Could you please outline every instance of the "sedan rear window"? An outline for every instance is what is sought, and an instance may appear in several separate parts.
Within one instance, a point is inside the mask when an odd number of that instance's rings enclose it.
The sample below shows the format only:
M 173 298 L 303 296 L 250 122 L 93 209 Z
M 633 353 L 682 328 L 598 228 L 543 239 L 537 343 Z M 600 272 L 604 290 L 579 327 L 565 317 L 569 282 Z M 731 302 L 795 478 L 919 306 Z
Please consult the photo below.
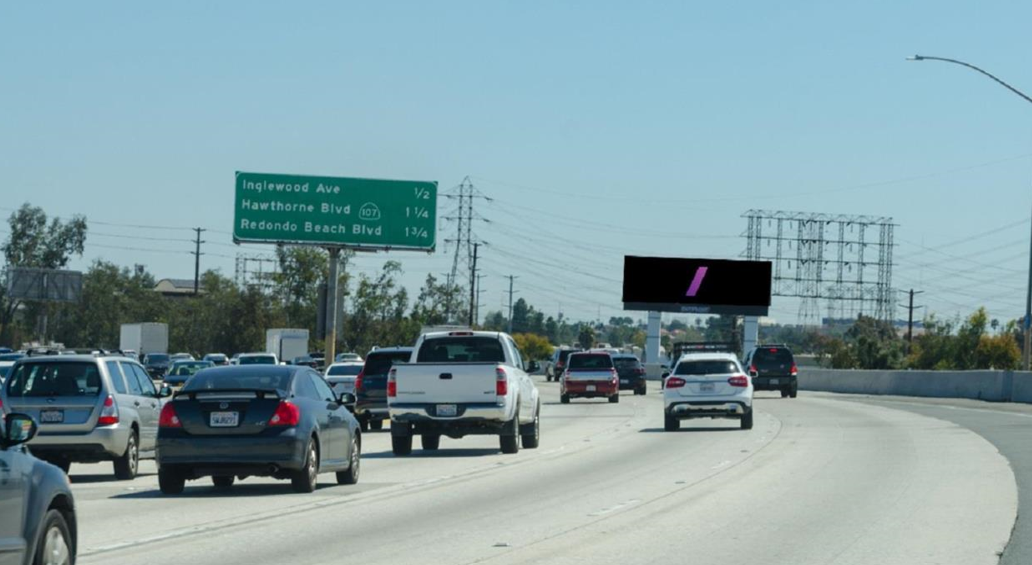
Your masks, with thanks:
M 623 357 L 619 357 L 613 359 L 615 365 L 617 369 L 635 369 L 640 367 L 640 363 L 638 359 L 634 358 Z
M 365 375 L 386 375 L 394 363 L 407 363 L 411 357 L 411 352 L 407 351 L 402 352 L 380 353 L 382 354 L 371 353 L 367 356 L 364 369 Z
M 352 376 L 357 375 L 362 369 L 362 365 L 339 365 L 337 366 L 332 366 L 328 369 L 327 376 Z
M 268 355 L 255 355 L 253 356 L 241 356 L 238 360 L 239 365 L 250 365 L 257 364 L 272 365 L 276 364 L 276 360 L 274 356 Z
M 609 369 L 613 368 L 613 359 L 608 355 L 594 355 L 578 354 L 576 355 L 571 355 L 569 359 L 569 367 L 571 370 L 584 369 Z
M 223 372 L 213 372 L 201 371 L 188 380 L 181 392 L 199 392 L 207 390 L 265 390 L 288 391 L 291 374 L 286 372 L 279 374 L 249 374 L 245 371 Z
M 678 364 L 675 371 L 675 375 L 700 375 L 723 374 L 731 374 L 742 372 L 735 361 L 713 360 L 706 360 L 704 361 L 686 361 Z
M 419 350 L 417 362 L 444 363 L 504 363 L 505 357 L 501 342 L 495 337 L 448 337 L 425 340 Z
M 7 394 L 13 397 L 69 397 L 98 396 L 102 387 L 102 382 L 98 367 L 91 363 L 30 363 L 19 365 L 7 382 Z

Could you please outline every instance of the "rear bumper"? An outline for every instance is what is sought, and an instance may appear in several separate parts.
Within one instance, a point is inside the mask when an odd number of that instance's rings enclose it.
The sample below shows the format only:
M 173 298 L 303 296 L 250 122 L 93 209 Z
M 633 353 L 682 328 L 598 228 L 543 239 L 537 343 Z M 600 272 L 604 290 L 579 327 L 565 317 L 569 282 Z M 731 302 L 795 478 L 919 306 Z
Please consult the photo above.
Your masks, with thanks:
M 725 400 L 687 401 L 679 401 L 668 404 L 665 409 L 665 415 L 680 419 L 724 417 L 722 418 L 739 418 L 751 411 L 751 406 L 741 400 L 727 399 Z
M 620 389 L 619 380 L 615 383 L 610 380 L 598 381 L 576 380 L 564 380 L 563 385 L 563 392 L 571 397 L 581 397 L 585 398 L 606 397 L 618 395 Z M 594 390 L 589 390 L 590 386 Z
M 243 436 L 221 436 L 213 437 L 178 435 L 171 437 L 159 435 L 156 452 L 156 459 L 159 466 L 192 469 L 194 474 L 200 476 L 220 473 L 208 471 L 219 470 L 227 474 L 274 474 L 273 469 L 296 470 L 303 468 L 306 455 L 307 437 L 299 437 L 294 428 L 275 435 Z
M 646 385 L 646 380 L 644 375 L 632 375 L 634 376 L 618 377 L 619 386 L 619 390 L 638 389 Z
M 367 417 L 377 416 L 385 418 L 388 417 L 388 406 L 386 396 L 386 389 L 376 391 L 359 393 L 357 396 L 356 407 L 356 416 Z
M 798 380 L 797 376 L 789 375 L 772 375 L 770 376 L 759 376 L 751 378 L 754 390 L 762 390 L 766 391 L 777 390 L 788 390 L 797 388 L 798 384 Z
M 479 434 L 496 434 L 503 430 L 511 418 L 507 411 L 506 406 L 493 403 L 474 403 L 456 404 L 457 413 L 455 417 L 437 417 L 437 404 L 406 403 L 404 404 L 392 404 L 389 411 L 392 424 L 392 435 L 406 435 L 430 432 L 457 437 Z
M 73 462 L 93 462 L 113 459 L 125 453 L 131 431 L 128 425 L 117 424 L 112 426 L 98 427 L 86 433 L 51 433 L 43 432 L 38 435 L 28 444 L 31 451 L 42 459 L 52 459 L 56 458 L 67 459 Z

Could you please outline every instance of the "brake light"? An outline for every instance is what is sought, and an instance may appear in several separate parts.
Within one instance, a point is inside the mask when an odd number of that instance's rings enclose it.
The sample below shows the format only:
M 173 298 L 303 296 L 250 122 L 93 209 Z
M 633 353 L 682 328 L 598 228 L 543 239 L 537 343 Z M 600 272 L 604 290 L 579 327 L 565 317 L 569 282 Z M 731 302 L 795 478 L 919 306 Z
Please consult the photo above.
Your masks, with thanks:
M 507 376 L 504 369 L 500 366 L 496 368 L 496 396 L 507 396 Z
M 176 412 L 172 402 L 168 402 L 163 407 L 160 413 L 159 420 L 159 428 L 182 428 L 182 424 Z
M 797 376 L 798 372 L 797 366 L 793 361 L 793 363 L 790 370 L 790 374 L 793 376 Z
M 778 349 L 776 348 L 771 348 L 770 347 L 769 352 L 773 353 L 777 353 L 778 351 Z
M 119 422 L 119 412 L 112 395 L 108 395 L 104 402 L 103 407 L 97 422 L 97 426 L 106 426 L 116 424 Z
M 474 332 L 463 331 L 459 331 L 461 332 L 451 332 L 447 335 L 452 336 L 472 336 Z
M 748 377 L 744 376 L 733 376 L 728 379 L 729 384 L 734 387 L 747 387 L 749 384 Z
M 397 396 L 396 369 L 392 368 L 389 373 L 387 385 L 387 396 L 390 398 L 394 398 Z
M 749 371 L 758 373 L 758 370 L 755 364 L 751 364 L 749 368 Z
M 273 426 L 292 427 L 298 425 L 300 418 L 300 410 L 297 405 L 285 400 L 281 400 L 274 413 L 267 424 L 271 427 Z
M 618 374 L 616 370 L 614 369 L 610 369 L 611 376 L 611 380 L 615 383 L 616 382 L 618 378 Z
M 360 371 L 356 377 L 355 384 L 355 393 L 361 392 L 362 388 L 363 388 L 364 370 Z
M 686 382 L 684 379 L 677 377 L 668 377 L 665 381 L 663 387 L 666 388 L 680 388 L 685 386 Z
M 641 367 L 640 367 L 636 369 L 636 373 L 640 375 L 644 375 L 647 373 L 646 372 L 645 368 Z

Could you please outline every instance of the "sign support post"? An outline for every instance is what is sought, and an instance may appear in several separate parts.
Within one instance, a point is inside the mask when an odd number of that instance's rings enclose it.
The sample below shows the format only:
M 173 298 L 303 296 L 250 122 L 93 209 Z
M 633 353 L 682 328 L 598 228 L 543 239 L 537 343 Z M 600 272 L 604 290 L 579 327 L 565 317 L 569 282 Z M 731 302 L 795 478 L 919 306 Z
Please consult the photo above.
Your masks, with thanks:
M 326 334 L 324 350 L 326 367 L 334 362 L 336 354 L 337 328 L 337 295 L 340 247 L 328 247 L 329 262 L 327 288 L 326 313 L 325 317 L 326 325 Z
M 743 348 L 743 355 L 751 350 L 758 344 L 759 316 L 744 316 L 744 325 L 743 340 L 742 344 Z

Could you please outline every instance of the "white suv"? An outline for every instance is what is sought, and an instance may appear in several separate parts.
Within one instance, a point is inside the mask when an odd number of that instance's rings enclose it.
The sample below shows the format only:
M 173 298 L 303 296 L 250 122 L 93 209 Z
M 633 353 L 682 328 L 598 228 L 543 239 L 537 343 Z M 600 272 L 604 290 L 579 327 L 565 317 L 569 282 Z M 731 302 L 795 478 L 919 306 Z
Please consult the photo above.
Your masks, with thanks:
M 664 430 L 669 431 L 678 430 L 681 419 L 704 418 L 719 418 L 740 419 L 741 429 L 751 429 L 753 425 L 753 384 L 734 355 L 725 353 L 694 353 L 682 356 L 669 376 L 665 376 L 664 391 Z

